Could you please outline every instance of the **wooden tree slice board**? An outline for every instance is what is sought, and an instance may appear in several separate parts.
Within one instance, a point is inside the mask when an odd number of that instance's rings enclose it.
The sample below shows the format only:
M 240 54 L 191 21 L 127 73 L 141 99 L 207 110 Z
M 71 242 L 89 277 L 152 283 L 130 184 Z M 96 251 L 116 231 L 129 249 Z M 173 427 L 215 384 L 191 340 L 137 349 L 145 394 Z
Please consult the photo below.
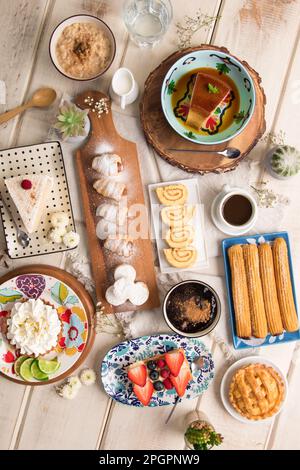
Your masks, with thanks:
M 81 283 L 73 276 L 64 270 L 48 265 L 37 265 L 24 266 L 11 271 L 0 278 L 0 286 L 9 281 L 19 276 L 36 275 L 48 276 L 54 280 L 60 281 L 71 289 L 76 295 L 80 301 L 84 309 L 87 320 L 87 329 L 88 333 L 84 348 L 77 360 L 65 371 L 46 381 L 42 381 L 38 382 L 28 381 L 12 377 L 1 372 L 0 374 L 9 380 L 22 385 L 38 386 L 47 385 L 60 381 L 71 375 L 84 361 L 88 355 L 93 345 L 95 337 L 95 328 L 96 324 L 95 309 L 94 303 L 89 294 Z M 44 292 L 41 296 L 43 299 Z
M 263 89 L 260 84 L 261 79 L 257 72 L 253 69 L 244 61 L 241 63 L 246 67 L 252 78 L 255 86 L 256 94 L 256 103 L 253 115 L 248 125 L 239 135 L 227 142 L 216 145 L 206 145 L 196 144 L 188 140 L 183 138 L 174 131 L 165 118 L 161 104 L 161 89 L 164 78 L 170 67 L 179 59 L 185 55 L 199 50 L 206 49 L 230 53 L 225 47 L 219 47 L 203 44 L 203 45 L 175 52 L 163 61 L 149 76 L 146 81 L 144 92 L 140 107 L 140 113 L 143 130 L 149 143 L 153 146 L 157 153 L 169 163 L 180 168 L 185 171 L 203 174 L 211 172 L 218 173 L 222 173 L 233 170 L 237 167 L 239 163 L 250 151 L 254 147 L 265 131 L 266 126 L 265 121 L 265 110 L 266 98 Z M 169 148 L 179 148 L 201 150 L 222 150 L 228 147 L 235 147 L 241 150 L 241 154 L 239 158 L 234 160 L 230 160 L 218 155 L 206 153 L 197 154 L 188 152 L 184 153 L 170 151 Z
M 146 208 L 137 152 L 136 144 L 121 137 L 117 132 L 113 122 L 109 98 L 101 92 L 87 91 L 76 98 L 75 102 L 81 108 L 86 109 L 89 105 L 84 101 L 90 97 L 96 102 L 102 99 L 108 100 L 108 114 L 103 113 L 99 117 L 97 112 L 88 111 L 91 122 L 91 132 L 87 142 L 76 154 L 77 167 L 87 230 L 88 241 L 96 290 L 97 301 L 102 303 L 105 313 L 124 312 L 129 311 L 151 309 L 159 306 L 160 304 L 154 266 L 154 260 L 150 235 L 150 228 L 147 229 L 145 238 L 138 238 L 134 240 L 134 254 L 128 258 L 121 257 L 103 248 L 103 242 L 98 239 L 96 233 L 96 226 L 99 218 L 96 218 L 96 208 L 103 201 L 109 202 L 109 199 L 103 198 L 93 187 L 93 182 L 100 176 L 92 168 L 92 161 L 95 155 L 105 153 L 114 153 L 122 157 L 123 171 L 117 176 L 117 180 L 126 184 L 126 193 L 128 209 L 136 204 L 140 205 Z M 123 263 L 131 264 L 136 269 L 137 275 L 136 280 L 147 284 L 150 294 L 147 302 L 140 306 L 136 306 L 129 302 L 115 308 L 104 299 L 106 290 L 114 281 L 113 275 L 115 267 Z

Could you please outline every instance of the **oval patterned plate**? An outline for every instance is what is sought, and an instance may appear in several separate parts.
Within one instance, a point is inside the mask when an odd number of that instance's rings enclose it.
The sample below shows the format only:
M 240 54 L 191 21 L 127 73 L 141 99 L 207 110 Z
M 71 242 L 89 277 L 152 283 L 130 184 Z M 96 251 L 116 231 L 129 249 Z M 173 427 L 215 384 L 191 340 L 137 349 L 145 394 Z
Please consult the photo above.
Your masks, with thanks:
M 131 383 L 127 377 L 126 368 L 132 363 L 158 354 L 162 354 L 170 350 L 181 348 L 185 350 L 186 356 L 190 364 L 197 357 L 201 356 L 204 360 L 204 365 L 202 369 L 193 373 L 193 379 L 188 386 L 184 398 L 190 399 L 195 398 L 204 392 L 208 387 L 210 382 L 214 376 L 214 364 L 211 354 L 202 342 L 195 338 L 185 338 L 177 335 L 159 334 L 161 335 L 145 336 L 136 339 L 125 341 L 112 348 L 106 355 L 102 363 L 101 370 L 101 376 L 103 385 L 106 392 L 110 397 L 119 402 L 128 405 L 140 407 L 143 406 L 136 397 L 133 392 Z M 177 395 L 174 389 L 155 393 L 150 402 L 149 406 L 153 407 L 173 404 Z
M 13 271 L 0 279 L 0 372 L 8 378 L 18 383 L 34 385 L 48 384 L 63 379 L 78 367 L 88 353 L 93 342 L 94 336 L 94 331 L 92 326 L 93 306 L 92 300 L 83 287 L 73 276 L 62 270 L 48 266 L 30 266 Z M 31 298 L 35 300 L 39 298 L 51 304 L 56 308 L 62 323 L 62 334 L 56 349 L 43 357 L 51 359 L 57 356 L 60 366 L 57 372 L 49 376 L 49 381 L 39 381 L 35 380 L 28 382 L 15 374 L 14 363 L 19 354 L 15 347 L 9 343 L 2 329 L 6 323 L 6 319 L 15 301 Z

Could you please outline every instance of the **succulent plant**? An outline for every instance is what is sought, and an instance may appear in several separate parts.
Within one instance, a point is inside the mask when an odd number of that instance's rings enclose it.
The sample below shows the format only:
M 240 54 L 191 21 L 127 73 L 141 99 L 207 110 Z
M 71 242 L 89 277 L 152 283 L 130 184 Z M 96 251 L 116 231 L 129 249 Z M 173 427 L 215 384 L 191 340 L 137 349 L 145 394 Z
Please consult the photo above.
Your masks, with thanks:
M 62 135 L 63 140 L 72 137 L 85 136 L 85 124 L 88 110 L 82 110 L 78 108 L 75 104 L 71 103 L 67 103 L 62 105 L 59 109 L 59 113 L 57 116 L 57 120 L 54 126 L 55 129 L 59 130 Z
M 186 441 L 196 450 L 208 450 L 215 446 L 219 446 L 223 442 L 223 438 L 220 434 L 215 432 L 215 431 L 208 423 L 202 422 L 193 422 L 186 431 L 185 436 Z

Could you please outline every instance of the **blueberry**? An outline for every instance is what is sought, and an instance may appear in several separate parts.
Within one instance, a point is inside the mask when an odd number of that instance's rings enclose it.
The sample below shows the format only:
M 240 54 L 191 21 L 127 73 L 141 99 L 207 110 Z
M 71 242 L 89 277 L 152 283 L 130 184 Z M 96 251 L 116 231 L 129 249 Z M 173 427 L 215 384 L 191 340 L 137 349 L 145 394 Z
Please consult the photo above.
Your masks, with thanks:
M 160 391 L 164 390 L 164 384 L 160 381 L 155 381 L 153 385 L 155 390 L 158 391 Z
M 153 371 L 154 370 L 156 369 L 156 363 L 153 361 L 149 361 L 147 364 L 148 369 Z
M 155 381 L 159 378 L 159 374 L 158 372 L 154 370 L 155 371 L 151 371 L 149 375 L 151 380 Z

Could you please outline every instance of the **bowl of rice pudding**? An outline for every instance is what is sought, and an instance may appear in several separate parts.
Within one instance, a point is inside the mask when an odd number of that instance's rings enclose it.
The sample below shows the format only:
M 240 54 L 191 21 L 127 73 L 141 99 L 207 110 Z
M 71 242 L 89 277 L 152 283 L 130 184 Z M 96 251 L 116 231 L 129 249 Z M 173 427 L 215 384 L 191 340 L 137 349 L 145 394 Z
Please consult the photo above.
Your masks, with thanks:
M 51 36 L 49 46 L 49 51 L 51 59 L 54 65 L 59 72 L 68 78 L 80 81 L 94 80 L 106 72 L 114 60 L 116 49 L 116 44 L 114 36 L 108 25 L 98 18 L 90 15 L 75 15 L 64 20 L 56 27 Z

